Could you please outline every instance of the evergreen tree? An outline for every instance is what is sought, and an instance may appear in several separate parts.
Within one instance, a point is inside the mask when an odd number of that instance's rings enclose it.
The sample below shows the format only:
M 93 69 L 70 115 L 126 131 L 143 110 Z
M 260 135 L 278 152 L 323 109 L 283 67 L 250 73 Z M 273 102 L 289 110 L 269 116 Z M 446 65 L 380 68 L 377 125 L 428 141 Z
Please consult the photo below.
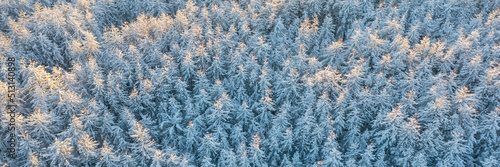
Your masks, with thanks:
M 97 166 L 102 167 L 106 167 L 119 166 L 120 164 L 120 157 L 114 154 L 113 149 L 114 149 L 113 146 L 108 144 L 106 140 L 105 140 L 101 148 L 99 148 L 100 157 L 96 165 Z
M 445 154 L 442 161 L 438 163 L 438 166 L 466 166 L 466 159 L 465 154 L 467 151 L 467 147 L 468 146 L 464 145 L 464 141 L 462 138 L 462 134 L 459 133 L 461 132 L 457 132 L 453 131 L 453 139 L 446 143 L 447 148 L 448 150 Z
M 53 140 L 56 136 L 54 134 L 55 132 L 53 128 L 54 128 L 54 122 L 52 121 L 58 121 L 52 119 L 58 117 L 52 117 L 47 113 L 42 113 L 39 111 L 35 111 L 34 113 L 30 115 L 31 116 L 27 118 L 27 125 L 26 125 L 28 132 L 32 135 L 34 139 L 36 139 L 40 142 L 42 147 L 44 146 L 48 146 Z
M 216 142 L 211 133 L 206 133 L 208 134 L 205 134 L 201 141 L 200 146 L 199 146 L 197 151 L 198 151 L 200 157 L 203 157 L 203 161 L 204 161 L 211 157 L 216 155 L 218 152 L 218 145 L 219 147 L 220 143 Z M 206 163 L 208 162 L 203 162 Z
M 186 136 L 184 140 L 185 143 L 183 145 L 184 149 L 181 150 L 185 150 L 188 152 L 193 153 L 199 145 L 201 139 L 199 134 L 192 121 L 190 121 L 187 126 L 185 136 Z
M 181 64 L 181 72 L 184 79 L 189 82 L 195 75 L 195 65 L 193 59 L 193 54 L 189 51 L 188 50 L 185 54 Z
M 482 77 L 480 85 L 476 88 L 475 93 L 476 91 L 479 97 L 478 98 L 481 102 L 480 107 L 481 105 L 481 108 L 485 109 L 484 111 L 492 111 L 495 106 L 496 108 L 495 104 L 499 104 L 500 100 L 499 96 L 499 90 L 497 86 L 493 86 L 500 82 L 498 75 L 500 71 L 500 66 L 499 64 L 494 62 L 490 62 L 490 67 L 484 71 L 487 73 Z
M 260 145 L 262 141 L 258 134 L 255 134 L 252 139 L 249 150 L 249 159 L 252 165 L 253 166 L 266 167 L 267 165 L 266 161 L 265 160 L 265 156 L 263 150 L 261 150 Z
M 161 116 L 162 120 L 159 125 L 160 129 L 162 130 L 161 133 L 162 139 L 163 137 L 162 143 L 164 146 L 169 145 L 173 146 L 177 148 L 180 144 L 182 139 L 181 136 L 184 134 L 185 130 L 184 126 L 182 113 L 180 108 L 181 106 L 177 101 L 175 98 L 170 98 L 169 101 L 169 108 L 167 112 L 165 113 L 161 113 L 160 118 Z
M 226 74 L 226 69 L 222 68 L 225 66 L 225 63 L 220 59 L 219 55 L 215 55 L 215 56 L 213 59 L 212 63 L 207 69 L 207 74 L 210 76 L 211 80 L 215 80 L 222 79 Z
M 323 165 L 325 165 L 329 167 L 334 166 L 341 166 L 343 165 L 342 158 L 342 154 L 338 149 L 339 145 L 337 141 L 336 140 L 337 137 L 333 129 L 330 132 L 329 130 L 329 135 L 327 139 L 324 143 L 323 150 L 322 149 L 323 161 Z
M 73 162 L 73 158 L 72 152 L 74 148 L 71 144 L 71 138 L 67 138 L 64 140 L 60 140 L 59 138 L 55 138 L 54 143 L 53 143 L 48 147 L 47 151 L 48 152 L 44 154 L 44 157 L 47 157 L 47 159 L 50 164 L 50 166 L 76 166 Z
M 166 161 L 164 157 L 165 157 L 165 153 L 163 153 L 163 152 L 159 150 L 155 150 L 154 154 L 152 158 L 152 160 L 151 167 L 161 167 L 164 163 L 165 165 L 165 161 Z
M 345 47 L 345 44 L 343 43 L 343 39 L 338 39 L 337 41 L 333 42 L 333 41 L 327 46 L 325 46 L 323 51 L 321 55 L 318 56 L 321 60 L 322 63 L 326 65 L 336 66 L 339 67 L 344 65 L 346 60 L 345 60 L 343 51 Z
M 386 151 L 391 155 L 388 156 L 393 157 L 392 154 L 398 154 L 397 150 L 398 144 L 398 140 L 401 140 L 400 134 L 402 133 L 403 129 L 402 129 L 404 121 L 404 116 L 399 108 L 393 108 L 392 111 L 386 114 L 380 113 L 374 122 L 375 127 L 381 128 L 374 134 L 378 137 L 375 144 L 378 149 Z M 388 161 L 395 164 L 397 159 L 393 158 Z
M 247 137 L 245 130 L 244 132 L 240 123 L 238 123 L 231 129 L 231 133 L 230 135 L 231 143 L 229 143 L 233 146 L 238 146 L 238 144 L 243 142 L 246 141 L 246 135 Z
M 487 114 L 480 117 L 480 121 L 478 128 L 479 139 L 478 139 L 476 147 L 478 147 L 476 150 L 476 154 L 479 154 L 481 159 L 484 161 L 494 154 L 496 153 L 496 148 L 498 148 L 498 143 L 497 145 L 499 139 L 497 134 L 500 128 L 500 109 L 498 106 L 496 109 Z
M 241 143 L 238 150 L 239 150 L 240 153 L 239 154 L 240 157 L 239 166 L 244 167 L 251 167 L 251 162 L 249 158 L 248 159 L 247 149 L 244 143 Z
M 373 156 L 374 149 L 372 144 L 368 145 L 365 151 L 361 156 L 362 157 L 359 163 L 358 164 L 362 166 L 371 166 L 373 165 L 373 161 L 375 158 L 374 154 Z
M 298 82 L 299 82 L 300 78 L 299 79 L 299 74 L 297 71 L 297 69 L 291 68 L 290 59 L 288 59 L 285 63 L 284 68 L 282 72 L 281 77 L 277 82 L 276 86 L 275 87 L 276 91 L 275 92 L 280 96 L 277 96 L 277 103 L 280 103 L 284 101 L 293 101 L 297 100 L 299 96 L 300 86 Z
M 274 107 L 274 103 L 270 96 L 272 91 L 268 90 L 267 91 L 266 95 L 259 100 L 259 102 L 253 104 L 256 105 L 253 107 L 257 114 L 255 118 L 257 122 L 261 129 L 259 131 L 261 134 L 266 135 L 267 130 L 270 129 L 271 121 L 273 115 L 272 111 L 273 113 L 275 111 Z
M 201 165 L 203 167 L 214 167 L 217 165 L 215 165 L 211 162 L 212 160 L 209 155 L 205 155 L 202 160 Z
M 221 161 L 221 166 L 236 167 L 238 166 L 236 157 L 234 153 L 231 148 L 231 150 L 227 151 L 228 150 L 222 150 L 224 151 L 220 154 L 222 155 L 219 161 L 220 163 Z
M 154 156 L 157 149 L 156 148 L 156 144 L 153 139 L 152 141 L 149 133 L 149 129 L 144 128 L 144 126 L 140 123 L 134 120 L 133 119 L 130 123 L 131 131 L 130 137 L 134 138 L 134 143 L 131 144 L 131 149 L 137 163 L 142 164 L 150 164 Z
M 215 139 L 219 144 L 220 142 L 220 147 L 224 148 L 228 148 L 229 147 L 229 143 L 228 138 L 229 136 L 226 130 L 227 129 L 229 129 L 229 124 L 231 116 L 230 113 L 230 106 L 226 103 L 230 103 L 230 99 L 225 99 L 223 98 L 228 96 L 224 94 L 222 98 L 218 99 L 214 104 L 214 105 L 207 110 L 208 130 L 212 131 L 213 133 L 212 134 Z
M 95 158 L 97 155 L 97 151 L 96 146 L 97 148 L 97 142 L 91 137 L 87 134 L 82 134 L 77 142 L 76 146 L 77 146 L 79 154 L 79 158 L 81 162 L 82 166 L 90 166 L 95 164 Z

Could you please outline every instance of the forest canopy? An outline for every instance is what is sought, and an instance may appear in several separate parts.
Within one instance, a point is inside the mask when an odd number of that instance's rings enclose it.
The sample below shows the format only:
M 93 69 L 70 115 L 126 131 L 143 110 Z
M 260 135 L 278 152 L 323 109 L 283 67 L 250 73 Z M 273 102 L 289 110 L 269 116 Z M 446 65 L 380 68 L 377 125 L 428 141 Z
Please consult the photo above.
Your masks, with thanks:
M 0 100 L 0 140 L 0 166 L 180 166 L 216 167 L 317 166 L 333 167 L 340 166 L 464 166 L 500 166 L 500 0 L 375 0 L 141 0 L 1 0 L 0 5 Z M 15 85 L 16 116 L 11 118 L 9 102 L 11 83 Z M 9 156 L 10 139 L 15 140 L 15 158 Z M 10 75 L 15 70 L 15 79 Z

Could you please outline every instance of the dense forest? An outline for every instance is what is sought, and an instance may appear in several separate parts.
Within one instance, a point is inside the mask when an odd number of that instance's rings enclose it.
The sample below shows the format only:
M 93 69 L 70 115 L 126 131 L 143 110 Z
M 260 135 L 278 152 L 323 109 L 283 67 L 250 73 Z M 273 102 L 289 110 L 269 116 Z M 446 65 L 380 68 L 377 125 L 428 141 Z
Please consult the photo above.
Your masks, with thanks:
M 1 102 L 0 121 L 0 166 L 97 166 L 101 167 L 130 166 L 274 167 L 399 166 L 436 166 L 451 167 L 480 166 L 500 166 L 500 0 L 191 0 L 0 0 L 0 97 Z M 18 105 L 12 118 L 9 104 Z M 11 156 L 11 143 L 15 143 L 15 157 Z

